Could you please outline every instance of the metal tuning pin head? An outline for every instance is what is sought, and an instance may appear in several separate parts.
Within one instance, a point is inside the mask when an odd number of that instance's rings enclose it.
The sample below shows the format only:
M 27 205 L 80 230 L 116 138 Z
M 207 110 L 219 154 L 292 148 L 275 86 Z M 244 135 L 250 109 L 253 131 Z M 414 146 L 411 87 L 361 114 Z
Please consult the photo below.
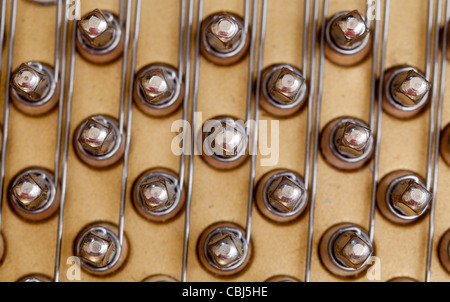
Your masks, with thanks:
M 302 178 L 294 172 L 286 170 L 274 170 L 267 173 L 258 181 L 256 188 L 255 199 L 257 208 L 263 215 L 265 217 L 272 221 L 279 223 L 287 223 L 295 221 L 303 213 L 306 208 L 308 198 L 304 183 Z
M 120 135 L 117 121 L 112 117 L 104 115 L 96 115 L 90 117 L 81 123 L 76 129 L 73 142 L 76 153 L 81 160 L 84 163 L 95 168 L 106 168 L 111 166 L 118 162 L 121 159 L 124 152 L 124 137 Z
M 146 65 L 138 71 L 135 78 L 134 89 L 134 100 L 136 105 L 145 113 L 151 116 L 160 117 L 167 116 L 175 112 L 181 105 L 183 97 L 183 85 L 178 77 L 176 69 L 169 65 L 161 63 Z
M 116 15 L 108 11 L 95 9 L 82 17 L 77 23 L 77 34 L 76 45 L 79 52 L 85 59 L 93 63 L 101 64 L 105 64 L 113 61 L 120 57 L 123 51 L 124 44 L 123 31 Z
M 30 168 L 22 171 L 13 177 L 9 185 L 7 197 L 11 209 L 20 217 L 31 222 L 41 222 L 53 216 L 59 207 L 59 190 L 56 189 L 53 174 L 48 170 L 40 168 Z
M 271 277 L 264 281 L 265 282 L 301 282 L 301 281 L 294 277 L 289 276 L 285 275 L 279 275 Z
M 118 227 L 108 222 L 96 222 L 84 227 L 75 240 L 74 245 L 74 252 L 76 256 L 80 258 L 81 265 L 84 270 L 91 274 L 101 276 L 111 274 L 116 272 L 122 267 L 126 260 L 128 255 L 128 241 L 126 236 L 124 236 L 122 247 L 120 246 L 118 234 Z
M 337 13 L 328 20 L 326 24 L 326 37 L 325 54 L 329 60 L 336 64 L 346 66 L 356 65 L 364 60 L 370 52 L 371 46 L 370 31 L 364 19 L 359 12 L 355 10 L 356 11 Z
M 373 153 L 373 139 L 372 132 L 365 123 L 357 119 L 348 117 L 344 117 L 335 119 L 328 123 L 322 131 L 320 142 L 321 151 L 324 158 L 329 164 L 337 169 L 348 171 L 356 170 L 359 169 L 369 162 Z
M 179 282 L 178 280 L 168 275 L 160 274 L 156 274 L 158 275 L 153 275 L 146 278 L 141 282 Z
M 432 195 L 426 188 L 421 178 L 413 172 L 404 170 L 399 170 L 397 171 L 393 171 L 382 178 L 377 187 L 377 205 L 381 213 L 390 221 L 399 224 L 407 224 L 418 220 L 419 216 L 421 218 L 428 208 L 432 199 Z
M 347 223 L 342 223 L 333 226 L 326 231 L 322 237 L 319 244 L 319 252 L 322 263 L 327 270 L 333 274 L 342 277 L 358 277 L 366 270 L 370 262 L 370 259 L 374 252 L 374 249 L 366 232 L 359 226 Z
M 306 80 L 301 71 L 295 67 L 287 64 L 276 64 L 265 68 L 262 73 L 261 106 L 263 108 L 272 115 L 280 117 L 284 117 L 292 115 L 299 111 L 305 103 L 307 96 L 307 90 Z
M 450 230 L 449 228 L 443 235 L 440 240 L 438 248 L 438 254 L 440 261 L 441 264 L 445 270 L 449 273 L 450 273 Z
M 450 166 L 450 123 L 442 130 L 440 140 L 440 153 L 446 164 Z
M 21 64 L 11 75 L 10 87 L 10 91 L 12 102 L 18 110 L 26 114 L 34 116 L 42 115 L 47 113 L 54 108 L 58 101 L 58 94 L 59 86 L 55 81 L 53 68 L 46 64 L 34 61 Z
M 248 157 L 248 140 L 244 123 L 232 117 L 217 117 L 207 121 L 203 126 L 202 157 L 206 163 L 217 169 L 226 170 L 235 168 L 243 164 Z
M 180 195 L 178 177 L 174 172 L 167 169 L 157 168 L 159 169 L 151 169 L 144 172 L 138 177 L 134 183 L 132 191 L 132 201 L 135 208 L 140 215 L 149 220 L 155 222 L 164 222 L 176 218 L 183 208 L 185 199 L 184 189 Z
M 227 222 L 220 222 L 211 225 L 204 230 L 198 241 L 197 252 L 200 262 L 206 270 L 213 274 L 224 277 L 235 275 L 241 272 L 246 268 L 250 261 L 252 253 L 251 243 L 247 243 L 244 231 L 241 227 L 233 223 Z
M 382 104 L 384 111 L 394 117 L 401 119 L 408 119 L 416 116 L 423 111 L 427 104 L 429 94 L 431 87 L 430 83 L 418 69 L 408 66 L 394 66 L 385 72 L 384 81 L 384 95 Z
M 242 59 L 246 54 L 249 46 L 249 36 L 245 31 L 243 19 L 231 13 L 223 12 L 221 13 L 213 14 L 203 20 L 201 27 L 202 40 L 200 47 L 201 52 L 207 59 L 216 64 L 221 65 L 231 65 L 236 63 Z
M 33 283 L 46 282 L 53 282 L 53 280 L 49 277 L 45 275 L 41 274 L 30 274 L 19 279 L 17 282 Z

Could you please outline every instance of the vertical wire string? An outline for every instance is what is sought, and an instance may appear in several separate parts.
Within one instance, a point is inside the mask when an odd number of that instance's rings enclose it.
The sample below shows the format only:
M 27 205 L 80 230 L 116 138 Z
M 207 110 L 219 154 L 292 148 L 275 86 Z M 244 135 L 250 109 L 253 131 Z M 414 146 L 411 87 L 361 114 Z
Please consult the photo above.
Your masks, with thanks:
M 313 156 L 311 176 L 310 201 L 307 244 L 307 252 L 305 270 L 305 282 L 310 282 L 311 276 L 311 263 L 314 228 L 314 218 L 316 195 L 317 172 L 318 160 L 319 132 L 320 125 L 321 105 L 323 93 L 323 81 L 324 61 L 325 57 L 324 53 L 325 39 L 325 23 L 328 10 L 328 0 L 324 0 L 322 12 L 322 27 L 320 33 L 320 42 L 318 75 L 316 91 L 316 100 L 315 119 L 313 145 Z M 313 17 L 313 23 L 311 39 L 311 57 L 316 56 L 316 40 L 315 40 L 317 28 L 319 5 L 319 0 L 314 0 Z M 311 78 L 316 75 L 311 74 Z
M 191 125 L 189 141 L 189 156 L 187 178 L 186 199 L 185 220 L 184 231 L 183 246 L 182 267 L 181 282 L 186 282 L 187 278 L 187 266 L 190 231 L 190 220 L 192 197 L 193 175 L 195 140 L 196 123 L 195 114 L 197 110 L 199 73 L 200 55 L 199 53 L 200 49 L 200 38 L 203 7 L 203 0 L 199 0 L 197 11 L 197 25 L 194 60 L 194 75 L 192 95 L 191 112 L 190 117 Z M 190 59 L 190 46 L 193 18 L 193 0 L 189 0 L 188 27 L 187 35 L 186 58 L 186 64 Z M 186 72 L 186 80 L 190 77 L 190 73 Z M 188 96 L 186 94 L 184 102 L 187 103 Z
M 133 89 L 129 88 L 128 92 L 127 115 L 127 122 L 126 127 L 124 155 L 122 174 L 119 219 L 119 242 L 120 248 L 119 252 L 121 252 L 123 243 L 124 234 L 125 206 L 127 186 L 129 160 L 131 136 L 133 105 L 133 100 L 132 95 Z M 136 62 L 136 55 L 137 43 L 139 35 L 140 14 L 141 0 L 136 0 L 134 30 L 133 42 L 132 40 L 133 45 L 130 70 L 134 72 L 129 73 L 129 86 L 131 87 L 134 80 L 134 73 Z M 128 52 L 130 36 L 131 18 L 131 0 L 128 0 L 127 5 L 127 13 L 126 28 L 124 44 L 123 66 L 121 70 L 125 70 L 125 75 L 126 77 L 128 63 Z M 121 104 L 125 102 L 126 79 L 127 78 L 122 76 Z M 123 130 L 123 125 L 121 129 Z
M 248 68 L 247 104 L 247 114 L 246 121 L 248 130 L 253 124 L 253 129 L 252 136 L 248 132 L 247 136 L 252 138 L 249 142 L 251 161 L 248 193 L 247 206 L 246 229 L 246 236 L 247 244 L 249 244 L 251 235 L 252 216 L 253 204 L 253 197 L 255 181 L 256 167 L 257 148 L 259 113 L 259 97 L 259 93 L 255 91 L 255 106 L 254 110 L 253 121 L 250 121 L 252 106 L 254 68 L 256 41 L 256 30 L 258 6 L 257 0 L 253 1 L 252 26 L 249 61 Z
M 1 232 L 2 212 L 3 202 L 4 196 L 5 178 L 6 156 L 7 142 L 8 138 L 9 120 L 9 112 L 10 96 L 9 89 L 14 48 L 15 34 L 16 22 L 17 4 L 17 0 L 13 0 L 11 7 L 11 14 L 9 40 L 7 62 L 7 72 L 6 77 L 4 102 L 2 142 L 1 156 L 0 175 L 0 230 Z
M 382 112 L 381 99 L 378 98 L 378 105 L 376 106 L 377 75 L 379 64 L 378 60 L 379 52 L 379 40 L 380 20 L 376 19 L 375 20 L 373 35 L 372 72 L 371 78 L 370 112 L 369 127 L 375 137 L 374 150 L 371 197 L 369 219 L 369 237 L 371 242 L 373 242 L 375 226 L 376 195 L 379 170 L 379 159 L 381 136 L 381 124 Z M 380 9 L 379 1 L 377 0 L 376 3 L 376 10 Z M 375 127 L 375 107 L 377 107 L 376 124 L 376 130 Z M 377 85 L 381 87 L 384 85 Z M 385 63 L 381 63 L 381 66 Z M 381 75 L 379 79 L 382 79 Z M 384 70 L 382 72 L 384 75 Z
M 64 112 L 65 84 L 66 70 L 67 35 L 68 29 L 68 18 L 67 14 L 64 14 L 63 27 L 62 29 L 63 33 L 61 52 L 61 71 L 60 86 L 59 105 L 58 120 L 57 143 L 57 147 L 55 163 L 55 187 L 57 187 L 59 182 L 59 175 L 61 157 L 63 161 L 63 170 L 65 165 L 67 170 L 67 147 L 65 144 L 64 146 L 65 154 L 61 154 L 62 129 Z M 59 210 L 58 225 L 56 243 L 56 249 L 54 273 L 54 281 L 59 283 L 59 273 L 61 253 L 62 236 L 63 226 L 63 217 L 65 201 L 65 183 L 63 189 L 63 176 L 66 182 L 66 175 L 61 175 L 60 209 Z M 58 3 L 63 2 L 67 13 L 69 8 L 69 3 L 65 0 L 58 0 Z M 66 116 L 66 130 L 70 125 L 70 117 Z M 66 143 L 66 138 L 64 135 L 64 144 Z M 67 125 L 67 119 L 69 119 L 69 125 Z
M 448 42 L 448 38 L 447 38 L 450 15 L 450 2 L 446 0 L 446 4 L 443 35 L 442 38 L 441 66 L 439 89 L 439 99 L 438 104 L 435 137 L 435 145 L 434 154 L 432 188 L 433 197 L 431 203 L 427 248 L 426 270 L 425 275 L 425 281 L 430 283 L 431 275 L 431 264 L 434 230 L 435 211 L 437 198 L 438 171 L 439 157 L 440 141 L 439 139 L 441 130 L 443 101 L 445 89 L 446 57 L 446 51 Z M 440 25 L 436 27 L 436 31 L 439 31 Z M 442 9 L 442 5 L 436 9 L 441 10 Z

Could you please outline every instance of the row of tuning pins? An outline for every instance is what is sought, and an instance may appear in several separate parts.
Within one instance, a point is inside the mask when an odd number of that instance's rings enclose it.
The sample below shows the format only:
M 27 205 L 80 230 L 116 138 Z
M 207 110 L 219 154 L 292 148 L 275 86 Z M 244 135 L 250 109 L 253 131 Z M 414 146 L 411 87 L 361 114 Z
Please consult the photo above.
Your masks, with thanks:
M 321 136 L 321 152 L 326 161 L 335 168 L 343 170 L 353 170 L 361 168 L 370 161 L 373 151 L 373 139 L 369 128 L 362 120 L 346 117 L 331 121 L 323 130 Z M 263 176 L 255 190 L 255 202 L 261 213 L 269 219 L 278 222 L 291 222 L 298 218 L 306 207 L 306 191 L 302 178 L 293 171 L 275 170 Z M 378 203 L 380 211 L 390 220 L 397 223 L 407 223 L 420 217 L 427 209 L 431 196 L 420 177 L 413 173 L 398 171 L 387 176 L 380 181 Z M 175 68 L 165 64 L 151 64 L 138 71 L 133 88 L 134 100 L 137 107 L 150 116 L 168 116 L 180 107 L 183 84 L 178 81 Z M 90 117 L 77 128 L 73 143 L 77 155 L 85 164 L 98 168 L 107 168 L 117 163 L 123 157 L 124 137 L 120 136 L 115 118 L 100 115 Z M 348 66 L 359 63 L 367 57 L 371 50 L 370 32 L 363 18 L 357 11 L 335 14 L 327 23 L 325 52 L 328 59 L 339 65 Z M 298 112 L 303 106 L 308 93 L 305 77 L 299 69 L 289 64 L 269 66 L 263 72 L 261 95 L 261 107 L 275 116 L 288 117 Z M 85 15 L 78 24 L 77 37 L 77 48 L 80 54 L 89 61 L 102 64 L 110 62 L 120 57 L 123 50 L 123 34 L 113 13 L 97 10 Z M 239 62 L 246 54 L 248 47 L 248 36 L 242 35 L 243 23 L 241 18 L 231 13 L 221 13 L 208 16 L 202 24 L 201 53 L 215 64 L 228 65 Z M 431 85 L 418 69 L 410 66 L 397 66 L 386 72 L 384 83 L 386 87 L 383 108 L 387 113 L 399 118 L 411 118 L 424 110 Z M 165 221 L 176 216 L 182 208 L 183 198 L 174 206 L 177 176 L 171 171 L 149 170 L 138 177 L 133 188 L 133 203 L 140 214 L 153 221 Z M 51 191 L 51 174 L 31 171 L 20 172 L 12 182 L 9 197 L 10 203 L 17 213 L 27 220 L 41 220 L 50 217 L 57 208 L 57 193 Z M 57 88 L 52 86 L 50 67 L 38 62 L 30 62 L 21 66 L 14 72 L 11 97 L 18 109 L 28 114 L 37 115 L 48 113 L 58 101 L 50 102 Z M 242 165 L 246 157 L 245 131 L 226 130 L 231 117 L 218 121 L 223 124 L 222 131 L 204 134 L 204 138 L 216 143 L 223 138 L 223 155 L 203 156 L 205 162 L 218 169 L 232 169 Z M 336 244 L 353 243 L 362 245 L 365 254 L 356 260 L 345 254 L 336 256 L 340 264 L 359 272 L 360 266 L 374 252 L 370 241 L 361 229 L 346 225 L 332 231 L 323 238 L 333 237 Z M 234 247 L 234 258 L 223 261 L 215 259 L 214 248 L 209 245 L 213 240 L 211 234 L 216 228 L 205 232 L 204 239 L 210 240 L 204 253 L 206 267 L 212 261 L 215 265 L 213 272 L 219 274 L 248 253 L 242 244 L 237 244 L 236 239 L 244 232 L 226 237 Z M 22 186 L 24 182 L 38 188 L 46 187 L 31 201 L 21 200 L 17 185 Z M 111 258 L 110 249 L 106 249 L 106 254 L 101 257 L 90 258 L 89 251 L 80 250 L 79 254 L 96 265 L 104 265 L 105 258 Z M 44 204 L 48 209 L 35 216 L 21 209 L 41 209 Z M 412 192 L 419 197 L 420 204 L 408 198 Z M 168 210 L 168 216 L 154 215 L 162 209 Z M 43 107 L 36 106 L 36 98 L 43 101 Z M 445 144 L 441 144 L 443 157 L 446 153 Z M 48 184 L 42 185 L 41 179 L 49 179 Z M 343 233 L 342 240 L 335 240 L 336 236 Z M 337 265 L 334 257 L 330 264 Z M 382 198 L 389 195 L 396 198 Z

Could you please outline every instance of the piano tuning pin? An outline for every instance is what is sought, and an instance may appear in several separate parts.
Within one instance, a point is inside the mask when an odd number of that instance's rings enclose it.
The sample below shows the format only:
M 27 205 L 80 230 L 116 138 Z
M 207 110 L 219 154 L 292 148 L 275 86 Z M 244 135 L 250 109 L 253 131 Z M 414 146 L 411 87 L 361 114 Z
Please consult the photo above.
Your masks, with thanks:
M 76 129 L 73 142 L 76 153 L 82 162 L 94 168 L 106 168 L 111 166 L 118 162 L 121 159 L 124 152 L 124 135 L 121 135 L 119 130 L 118 123 L 115 118 L 105 115 L 94 115 L 82 122 Z
M 224 12 L 222 13 L 213 14 L 203 20 L 201 27 L 201 36 L 200 51 L 207 59 L 216 64 L 221 65 L 231 65 L 236 63 L 242 59 L 246 54 L 249 46 L 249 36 L 246 31 L 243 20 L 239 17 L 231 13 Z
M 204 123 L 203 127 L 202 146 L 202 158 L 211 166 L 217 169 L 226 170 L 234 169 L 244 163 L 248 156 L 248 139 L 244 123 L 232 117 L 217 117 Z
M 322 131 L 320 141 L 320 149 L 325 160 L 332 166 L 341 170 L 350 171 L 359 169 L 369 162 L 373 153 L 373 139 L 372 132 L 365 123 L 355 118 L 345 117 L 337 118 L 328 123 Z
M 349 12 L 340 12 L 331 17 L 326 23 L 326 36 L 325 55 L 329 60 L 338 65 L 347 66 L 355 65 L 363 61 L 369 54 L 371 50 L 371 44 L 370 31 L 363 16 L 356 10 Z
M 158 275 L 153 275 L 146 278 L 141 282 L 178 282 L 178 280 L 168 275 L 160 274 L 156 274 Z
M 13 73 L 11 76 L 10 91 L 12 102 L 18 110 L 26 114 L 34 116 L 46 114 L 47 113 L 54 108 L 58 101 L 58 94 L 59 86 L 55 81 L 53 68 L 46 64 L 34 61 L 21 64 Z
M 44 282 L 53 282 L 53 280 L 49 277 L 45 275 L 41 274 L 31 274 L 20 278 L 17 282 L 23 282 L 30 283 L 35 282 L 33 283 Z
M 283 117 L 292 115 L 299 111 L 305 103 L 304 101 L 307 97 L 307 89 L 306 80 L 301 71 L 293 66 L 286 64 L 278 64 L 276 65 L 272 65 L 264 69 L 262 75 L 261 107 L 274 116 Z
M 285 275 L 279 275 L 271 277 L 264 281 L 265 282 L 301 282 L 301 281 L 293 277 Z
M 275 222 L 282 223 L 287 223 L 295 221 L 303 212 L 306 208 L 308 198 L 303 179 L 294 172 L 287 170 L 275 170 L 265 174 L 258 182 L 256 187 L 255 196 L 256 206 L 263 216 Z
M 13 177 L 9 185 L 7 195 L 9 204 L 13 211 L 20 217 L 31 222 L 41 222 L 53 216 L 59 208 L 59 190 L 56 189 L 54 179 L 53 173 L 45 169 L 39 168 L 30 168 L 22 171 Z
M 117 226 L 107 222 L 95 222 L 83 228 L 76 238 L 74 244 L 74 252 L 76 256 L 80 258 L 81 267 L 86 271 L 91 274 L 100 276 L 107 275 L 117 272 L 121 268 L 122 268 L 127 258 L 129 247 L 127 238 L 125 233 L 124 236 L 122 246 L 120 246 L 119 237 L 119 231 Z
M 79 52 L 85 59 L 93 63 L 104 64 L 111 62 L 119 58 L 123 52 L 124 42 L 123 31 L 116 15 L 108 11 L 95 9 L 82 17 L 77 23 L 77 34 L 76 45 Z
M 381 213 L 390 221 L 399 224 L 407 224 L 418 220 L 426 211 L 432 199 L 432 195 L 426 188 L 421 178 L 412 172 L 404 170 L 399 170 L 397 171 L 393 171 L 382 178 L 377 187 L 377 205 Z
M 408 119 L 416 116 L 423 111 L 426 106 L 431 85 L 424 75 L 414 67 L 406 66 L 395 66 L 386 71 L 384 79 L 384 95 L 382 104 L 384 111 L 394 117 L 401 119 Z
M 374 248 L 366 232 L 359 226 L 348 223 L 342 223 L 330 227 L 324 234 L 320 240 L 319 247 L 319 254 L 323 265 L 329 272 L 337 276 L 344 277 L 358 277 L 369 267 L 370 259 L 374 252 Z
M 450 124 L 448 124 L 441 133 L 440 142 L 440 153 L 446 164 L 450 166 Z
M 178 77 L 176 69 L 169 65 L 161 63 L 146 65 L 138 71 L 135 78 L 134 89 L 134 100 L 137 107 L 150 116 L 161 117 L 170 115 L 180 107 L 183 99 L 183 86 Z
M 207 227 L 201 234 L 197 244 L 197 252 L 200 262 L 205 269 L 211 273 L 223 277 L 235 275 L 243 271 L 249 264 L 252 254 L 252 249 L 251 242 L 247 243 L 244 231 L 240 226 L 230 222 L 218 222 Z
M 159 168 L 157 169 L 152 169 L 144 172 L 138 177 L 134 183 L 132 191 L 132 200 L 134 207 L 140 215 L 149 220 L 155 222 L 164 222 L 176 218 L 183 208 L 185 199 L 185 191 L 183 190 L 180 197 L 178 177 L 173 171 Z
M 449 273 L 450 273 L 450 230 L 449 228 L 443 235 L 440 240 L 438 248 L 438 254 L 440 261 L 441 264 L 445 270 Z

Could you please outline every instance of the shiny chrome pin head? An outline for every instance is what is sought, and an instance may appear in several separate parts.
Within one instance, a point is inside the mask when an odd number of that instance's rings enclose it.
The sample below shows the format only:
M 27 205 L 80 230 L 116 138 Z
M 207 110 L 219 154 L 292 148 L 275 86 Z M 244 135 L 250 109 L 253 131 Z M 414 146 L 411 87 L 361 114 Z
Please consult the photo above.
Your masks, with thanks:
M 232 276 L 244 270 L 247 266 L 250 260 L 252 251 L 251 244 L 246 242 L 245 235 L 241 227 L 232 223 L 222 222 L 218 223 L 215 223 L 204 230 L 199 239 L 197 247 L 197 251 L 199 259 L 204 268 L 211 273 L 220 276 Z
M 337 13 L 328 20 L 326 24 L 326 37 L 325 54 L 329 60 L 338 65 L 349 66 L 357 64 L 363 61 L 368 55 L 371 49 L 371 45 L 370 32 L 364 19 L 359 12 L 355 10 L 356 11 Z
M 371 257 L 374 253 L 374 248 L 366 232 L 359 226 L 347 223 L 341 223 L 331 227 L 325 232 L 320 241 L 319 246 L 319 254 L 323 265 L 329 272 L 340 277 L 359 277 L 369 266 Z
M 231 117 L 217 117 L 206 122 L 203 126 L 203 132 L 202 149 L 203 147 L 202 157 L 208 164 L 217 169 L 227 170 L 235 168 L 241 165 L 248 158 L 248 140 L 243 122 Z
M 231 65 L 238 62 L 240 60 L 246 55 L 248 49 L 249 43 L 248 35 L 245 30 L 242 19 L 234 14 L 224 12 L 222 13 L 214 14 L 204 19 L 201 25 L 202 36 L 201 51 L 206 58 L 214 63 L 221 65 Z
M 148 170 L 141 174 L 134 183 L 132 191 L 132 198 L 133 204 L 138 213 L 148 220 L 156 222 L 164 222 L 176 218 L 183 208 L 185 199 L 184 190 L 181 193 L 179 189 L 178 177 L 174 172 L 167 169 L 158 168 Z
M 306 208 L 307 202 L 307 194 L 304 183 L 302 178 L 292 171 L 279 169 L 281 170 L 274 170 L 265 174 L 258 182 L 256 187 L 255 200 L 258 210 L 268 219 L 278 223 L 287 223 L 295 221 L 303 212 Z
M 431 84 L 418 69 L 408 66 L 395 66 L 387 70 L 384 79 L 384 95 L 382 104 L 384 111 L 394 117 L 401 119 L 407 119 L 415 117 L 425 109 L 428 101 Z
M 357 119 L 348 117 L 341 117 L 333 120 L 327 124 L 321 133 L 321 152 L 325 160 L 332 166 L 338 169 L 343 170 L 350 171 L 359 169 L 370 161 L 373 151 L 373 139 L 372 132 L 365 123 Z
M 404 170 L 398 170 L 390 173 L 382 178 L 377 187 L 377 205 L 381 213 L 390 221 L 399 224 L 406 224 L 414 222 L 424 215 L 429 206 L 432 199 L 432 195 L 426 188 L 421 178 L 416 174 L 410 171 Z
M 274 116 L 283 117 L 293 115 L 301 109 L 307 96 L 307 89 L 306 80 L 301 72 L 293 66 L 286 64 L 276 64 L 268 67 L 263 70 L 262 77 L 261 102 L 261 107 Z
M 113 224 L 105 222 L 96 222 L 84 227 L 75 240 L 74 245 L 74 252 L 76 256 L 80 258 L 81 266 L 84 270 L 91 274 L 101 276 L 111 274 L 118 271 L 123 265 L 128 255 L 128 241 L 125 235 L 122 247 L 120 247 L 118 233 L 118 228 Z
M 169 65 L 161 63 L 156 63 L 145 66 L 139 70 L 136 74 L 134 86 L 134 100 L 139 109 L 151 116 L 160 117 L 167 116 L 175 112 L 181 105 L 183 98 L 183 84 L 181 83 L 175 68 Z
M 59 190 L 56 189 L 53 177 L 53 173 L 45 169 L 39 168 L 31 168 L 23 170 L 16 175 L 14 177 L 9 184 L 8 195 L 7 194 L 9 204 L 14 212 L 20 217 L 31 222 L 38 222 L 43 221 L 53 216 L 56 212 L 59 206 Z
M 123 31 L 116 16 L 110 12 L 97 9 L 95 9 L 82 17 L 77 23 L 77 37 L 76 44 L 79 52 L 86 60 L 99 64 L 104 64 L 115 60 L 123 53 Z
M 74 148 L 79 158 L 87 165 L 97 168 L 104 168 L 112 166 L 121 159 L 124 151 L 124 137 L 120 135 L 117 121 L 113 118 L 105 115 L 94 115 L 82 122 L 76 129 L 74 137 Z
M 53 68 L 46 64 L 38 62 L 28 62 L 21 65 L 11 74 L 10 91 L 12 102 L 18 110 L 26 114 L 34 116 L 46 114 L 55 107 L 58 102 L 58 95 L 59 85 L 57 85 L 55 81 Z

